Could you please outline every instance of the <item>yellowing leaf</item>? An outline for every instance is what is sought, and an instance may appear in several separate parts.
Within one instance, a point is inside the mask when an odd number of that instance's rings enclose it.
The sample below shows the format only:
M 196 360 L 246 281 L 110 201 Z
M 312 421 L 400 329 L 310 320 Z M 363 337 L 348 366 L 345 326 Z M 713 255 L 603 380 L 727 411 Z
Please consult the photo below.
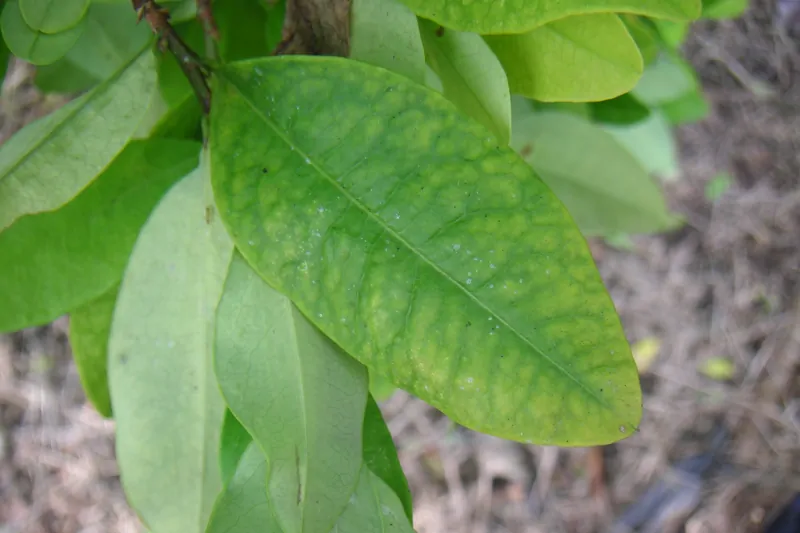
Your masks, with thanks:
M 657 337 L 646 337 L 632 344 L 632 348 L 633 356 L 640 374 L 643 374 L 647 372 L 657 358 L 661 345 L 661 340 Z
M 718 381 L 726 381 L 733 378 L 736 370 L 735 365 L 730 359 L 723 357 L 712 357 L 702 362 L 699 366 L 699 371 L 711 379 Z

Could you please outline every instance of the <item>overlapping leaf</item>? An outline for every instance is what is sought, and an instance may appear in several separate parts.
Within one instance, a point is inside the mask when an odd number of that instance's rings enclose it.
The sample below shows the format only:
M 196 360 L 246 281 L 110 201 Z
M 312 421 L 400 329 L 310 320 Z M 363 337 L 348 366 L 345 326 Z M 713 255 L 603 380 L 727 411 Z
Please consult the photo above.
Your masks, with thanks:
M 156 88 L 156 80 L 152 54 L 145 50 L 125 68 L 89 93 L 48 116 L 27 126 L 0 147 L 0 232 L 21 216 L 56 209 L 70 200 L 95 179 L 121 150 L 134 134 Z
M 51 34 L 44 33 L 30 28 L 24 20 L 17 0 L 9 0 L 3 7 L 2 15 L 0 15 L 0 27 L 4 39 L 10 50 L 14 55 L 35 65 L 45 65 L 55 62 L 66 54 L 80 37 L 84 28 L 83 19 L 76 25 L 62 32 Z
M 116 425 L 116 449 L 124 488 L 129 502 L 152 532 L 203 532 L 221 484 L 218 454 L 224 407 L 214 375 L 212 358 L 214 315 L 232 252 L 232 246 L 214 211 L 207 184 L 207 175 L 202 166 L 171 188 L 150 217 L 139 235 L 121 285 L 114 316 L 109 344 L 109 382 Z
M 0 331 L 12 331 L 33 325 L 44 324 L 103 294 L 119 282 L 138 232 L 151 210 L 170 186 L 196 166 L 199 144 L 194 142 L 162 140 L 132 143 L 114 161 L 105 172 L 73 201 L 56 211 L 23 217 L 0 234 L 0 256 L 9 259 L 0 263 L 0 291 L 5 304 L 0 307 Z
M 667 210 L 663 196 L 644 168 L 610 135 L 597 126 L 572 115 L 551 112 L 533 114 L 515 122 L 512 147 L 524 157 L 564 203 L 584 233 L 588 235 L 613 235 L 619 233 L 644 233 L 668 229 L 674 222 Z
M 66 31 L 81 22 L 90 4 L 90 0 L 18 0 L 21 14 L 26 24 L 32 29 L 47 34 L 53 34 Z
M 119 288 L 115 286 L 100 297 L 80 307 L 70 314 L 69 337 L 74 359 L 85 394 L 97 411 L 104 416 L 111 417 L 112 411 L 108 386 L 107 365 L 108 341 L 118 289 Z
M 350 58 L 388 69 L 403 75 L 419 83 L 424 83 L 426 66 L 424 52 L 416 17 L 408 8 L 397 0 L 354 0 L 352 4 L 351 17 Z
M 527 33 L 516 35 L 485 36 L 486 40 L 499 59 L 506 71 L 512 92 L 543 101 L 596 101 L 615 97 L 628 91 L 635 86 L 643 71 L 643 61 L 635 42 L 617 16 L 610 14 L 595 14 L 569 17 L 552 22 Z
M 483 123 L 489 130 L 495 133 L 502 144 L 506 144 L 510 138 L 511 120 L 511 108 L 508 82 L 505 71 L 497 58 L 485 42 L 477 34 L 447 30 L 425 20 L 420 20 L 420 30 L 429 62 L 441 81 L 444 95 L 458 106 L 462 111 Z
M 541 0 L 534 2 L 527 0 L 506 0 L 502 2 L 495 0 L 401 0 L 417 14 L 452 29 L 487 34 L 509 34 L 526 32 L 549 22 L 575 15 L 605 13 L 632 13 L 655 17 L 682 20 L 694 19 L 699 16 L 701 8 L 701 0 Z
M 579 231 L 547 186 L 509 149 L 498 145 L 482 126 L 466 119 L 442 96 L 385 70 L 343 59 L 294 56 L 232 64 L 216 72 L 210 136 L 212 179 L 219 212 L 244 256 L 272 286 L 288 295 L 306 316 L 350 354 L 470 428 L 508 438 L 570 445 L 611 442 L 631 433 L 640 416 L 640 396 L 636 370 L 618 320 Z M 336 106 L 320 106 L 319 101 L 336 101 Z

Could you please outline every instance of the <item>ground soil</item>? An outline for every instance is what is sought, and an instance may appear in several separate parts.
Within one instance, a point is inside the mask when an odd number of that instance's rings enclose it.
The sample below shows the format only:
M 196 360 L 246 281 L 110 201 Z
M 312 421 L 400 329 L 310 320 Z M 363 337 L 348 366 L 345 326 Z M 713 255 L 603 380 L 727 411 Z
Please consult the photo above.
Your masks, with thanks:
M 414 495 L 416 529 L 421 533 L 583 533 L 613 531 L 624 511 L 657 481 L 676 483 L 675 463 L 709 449 L 714 436 L 722 436 L 720 450 L 708 475 L 681 486 L 670 509 L 653 514 L 642 532 L 756 532 L 800 485 L 800 38 L 800 29 L 782 25 L 771 1 L 757 0 L 742 20 L 698 24 L 685 48 L 699 73 L 713 109 L 706 121 L 681 128 L 679 134 L 683 176 L 665 187 L 672 207 L 686 216 L 687 226 L 667 235 L 635 238 L 633 250 L 621 251 L 596 241 L 591 246 L 631 341 L 657 340 L 657 356 L 642 375 L 645 414 L 637 435 L 613 446 L 585 449 L 561 449 L 509 443 L 459 428 L 424 403 L 399 392 L 383 405 Z M 122 493 L 113 448 L 113 423 L 102 419 L 85 402 L 67 344 L 65 317 L 48 326 L 0 337 L 0 533 L 68 533 L 133 532 L 141 530 Z M 0 139 L 61 102 L 44 98 L 30 87 L 30 69 L 16 67 L 7 79 L 0 102 Z M 734 176 L 734 185 L 715 203 L 705 199 L 704 185 L 721 170 Z M 733 375 L 723 381 L 709 378 L 699 369 L 720 357 L 733 362 Z

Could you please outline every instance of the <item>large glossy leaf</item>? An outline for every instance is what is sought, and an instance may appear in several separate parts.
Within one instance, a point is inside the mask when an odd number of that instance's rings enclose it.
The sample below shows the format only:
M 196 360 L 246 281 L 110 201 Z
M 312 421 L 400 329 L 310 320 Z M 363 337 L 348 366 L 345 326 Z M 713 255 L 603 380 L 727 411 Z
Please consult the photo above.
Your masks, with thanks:
M 131 143 L 114 161 L 105 172 L 73 201 L 56 211 L 23 217 L 0 234 L 0 256 L 9 260 L 0 261 L 0 291 L 5 305 L 0 306 L 0 331 L 12 331 L 33 325 L 44 324 L 103 294 L 119 282 L 139 230 L 152 209 L 169 187 L 196 166 L 199 144 L 187 141 L 161 140 Z
M 426 66 L 424 52 L 416 17 L 408 8 L 397 0 L 353 0 L 351 11 L 350 58 L 388 69 L 403 75 L 420 84 L 424 83 Z
M 628 91 L 635 86 L 643 71 L 643 61 L 637 46 L 618 16 L 610 14 L 571 16 L 549 23 L 528 33 L 516 35 L 486 36 L 486 40 L 496 54 L 506 71 L 512 92 L 543 101 L 596 101 L 615 97 Z
M 221 485 L 218 457 L 219 437 L 223 421 L 224 406 L 213 372 L 213 353 L 214 315 L 232 252 L 232 246 L 214 210 L 207 183 L 207 174 L 202 166 L 172 188 L 153 212 L 139 235 L 121 285 L 109 340 L 109 382 L 116 425 L 116 448 L 123 486 L 129 502 L 152 533 L 203 532 Z
M 48 34 L 63 32 L 75 26 L 82 20 L 90 4 L 90 0 L 18 0 L 21 14 L 25 22 L 31 29 Z
M 267 482 L 267 493 L 279 523 L 284 530 L 298 532 L 328 531 L 342 512 L 355 488 L 363 461 L 361 433 L 367 396 L 367 375 L 364 367 L 338 349 L 299 313 L 289 300 L 270 287 L 237 255 L 232 262 L 217 316 L 216 349 L 216 372 L 220 387 L 231 411 L 259 444 L 268 458 L 270 466 Z
M 80 37 L 84 28 L 83 21 L 68 30 L 54 34 L 47 34 L 30 28 L 24 20 L 17 1 L 10 0 L 4 5 L 0 21 L 0 27 L 5 41 L 12 53 L 18 57 L 35 65 L 45 65 L 55 62 L 66 54 Z
M 541 0 L 534 2 L 527 0 L 508 0 L 500 2 L 496 0 L 401 0 L 417 14 L 449 28 L 483 34 L 504 34 L 523 33 L 549 22 L 574 15 L 604 13 L 635 13 L 649 16 L 683 20 L 697 18 L 700 13 L 700 0 Z
M 643 167 L 609 134 L 596 125 L 572 115 L 560 113 L 536 113 L 515 122 L 512 147 L 524 157 L 564 203 L 585 234 L 606 236 L 621 233 L 643 233 L 668 229 L 673 223 L 661 192 Z
M 29 125 L 0 147 L 0 232 L 22 215 L 56 209 L 70 200 L 95 179 L 133 136 L 156 88 L 156 82 L 152 54 L 145 50 L 132 63 L 91 92 L 54 113 Z
M 108 339 L 119 287 L 115 286 L 100 297 L 78 308 L 70 314 L 69 337 L 74 359 L 85 394 L 97 411 L 105 417 L 112 417 L 112 412 L 108 384 L 107 367 Z
M 441 81 L 444 95 L 458 106 L 462 111 L 483 123 L 488 129 L 496 134 L 501 143 L 506 144 L 510 138 L 511 120 L 511 107 L 508 80 L 502 66 L 497 58 L 480 36 L 476 34 L 443 29 L 428 21 L 420 20 L 420 28 L 428 61 Z
M 264 484 L 268 469 L 267 461 L 258 445 L 253 443 L 246 450 L 232 480 L 216 502 L 206 533 L 290 533 L 294 530 L 282 528 L 276 521 L 271 503 L 268 499 Z M 345 508 L 330 533 L 414 533 L 396 495 L 378 478 L 364 466 L 359 473 L 359 481 Z
M 385 482 L 398 497 L 409 520 L 412 520 L 412 500 L 406 477 L 400 464 L 392 437 L 374 398 L 370 396 L 368 400 L 365 412 L 363 434 L 363 451 L 364 463 L 370 471 Z
M 211 118 L 210 144 L 214 190 L 221 216 L 245 257 L 272 286 L 288 295 L 307 317 L 353 356 L 470 428 L 513 439 L 574 445 L 615 441 L 631 433 L 640 416 L 640 395 L 636 369 L 616 315 L 580 232 L 551 191 L 514 152 L 498 143 L 480 123 L 466 119 L 446 98 L 401 76 L 357 62 L 334 58 L 293 56 L 248 62 L 219 69 L 214 85 L 215 103 Z M 338 102 L 336 106 L 319 106 L 322 100 Z

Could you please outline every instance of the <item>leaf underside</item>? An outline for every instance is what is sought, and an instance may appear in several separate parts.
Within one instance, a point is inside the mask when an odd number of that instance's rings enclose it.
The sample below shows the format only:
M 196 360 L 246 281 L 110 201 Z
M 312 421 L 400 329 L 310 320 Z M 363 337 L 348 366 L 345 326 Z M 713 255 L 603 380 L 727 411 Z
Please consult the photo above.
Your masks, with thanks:
M 210 144 L 213 187 L 220 214 L 243 255 L 271 285 L 290 297 L 304 315 L 354 357 L 435 406 L 465 426 L 510 439 L 554 444 L 582 445 L 612 442 L 630 434 L 640 417 L 640 393 L 636 371 L 618 319 L 578 229 L 545 184 L 508 148 L 499 146 L 482 126 L 466 119 L 440 95 L 381 69 L 337 58 L 280 57 L 234 64 L 220 69 L 214 82 L 215 106 L 211 118 Z

